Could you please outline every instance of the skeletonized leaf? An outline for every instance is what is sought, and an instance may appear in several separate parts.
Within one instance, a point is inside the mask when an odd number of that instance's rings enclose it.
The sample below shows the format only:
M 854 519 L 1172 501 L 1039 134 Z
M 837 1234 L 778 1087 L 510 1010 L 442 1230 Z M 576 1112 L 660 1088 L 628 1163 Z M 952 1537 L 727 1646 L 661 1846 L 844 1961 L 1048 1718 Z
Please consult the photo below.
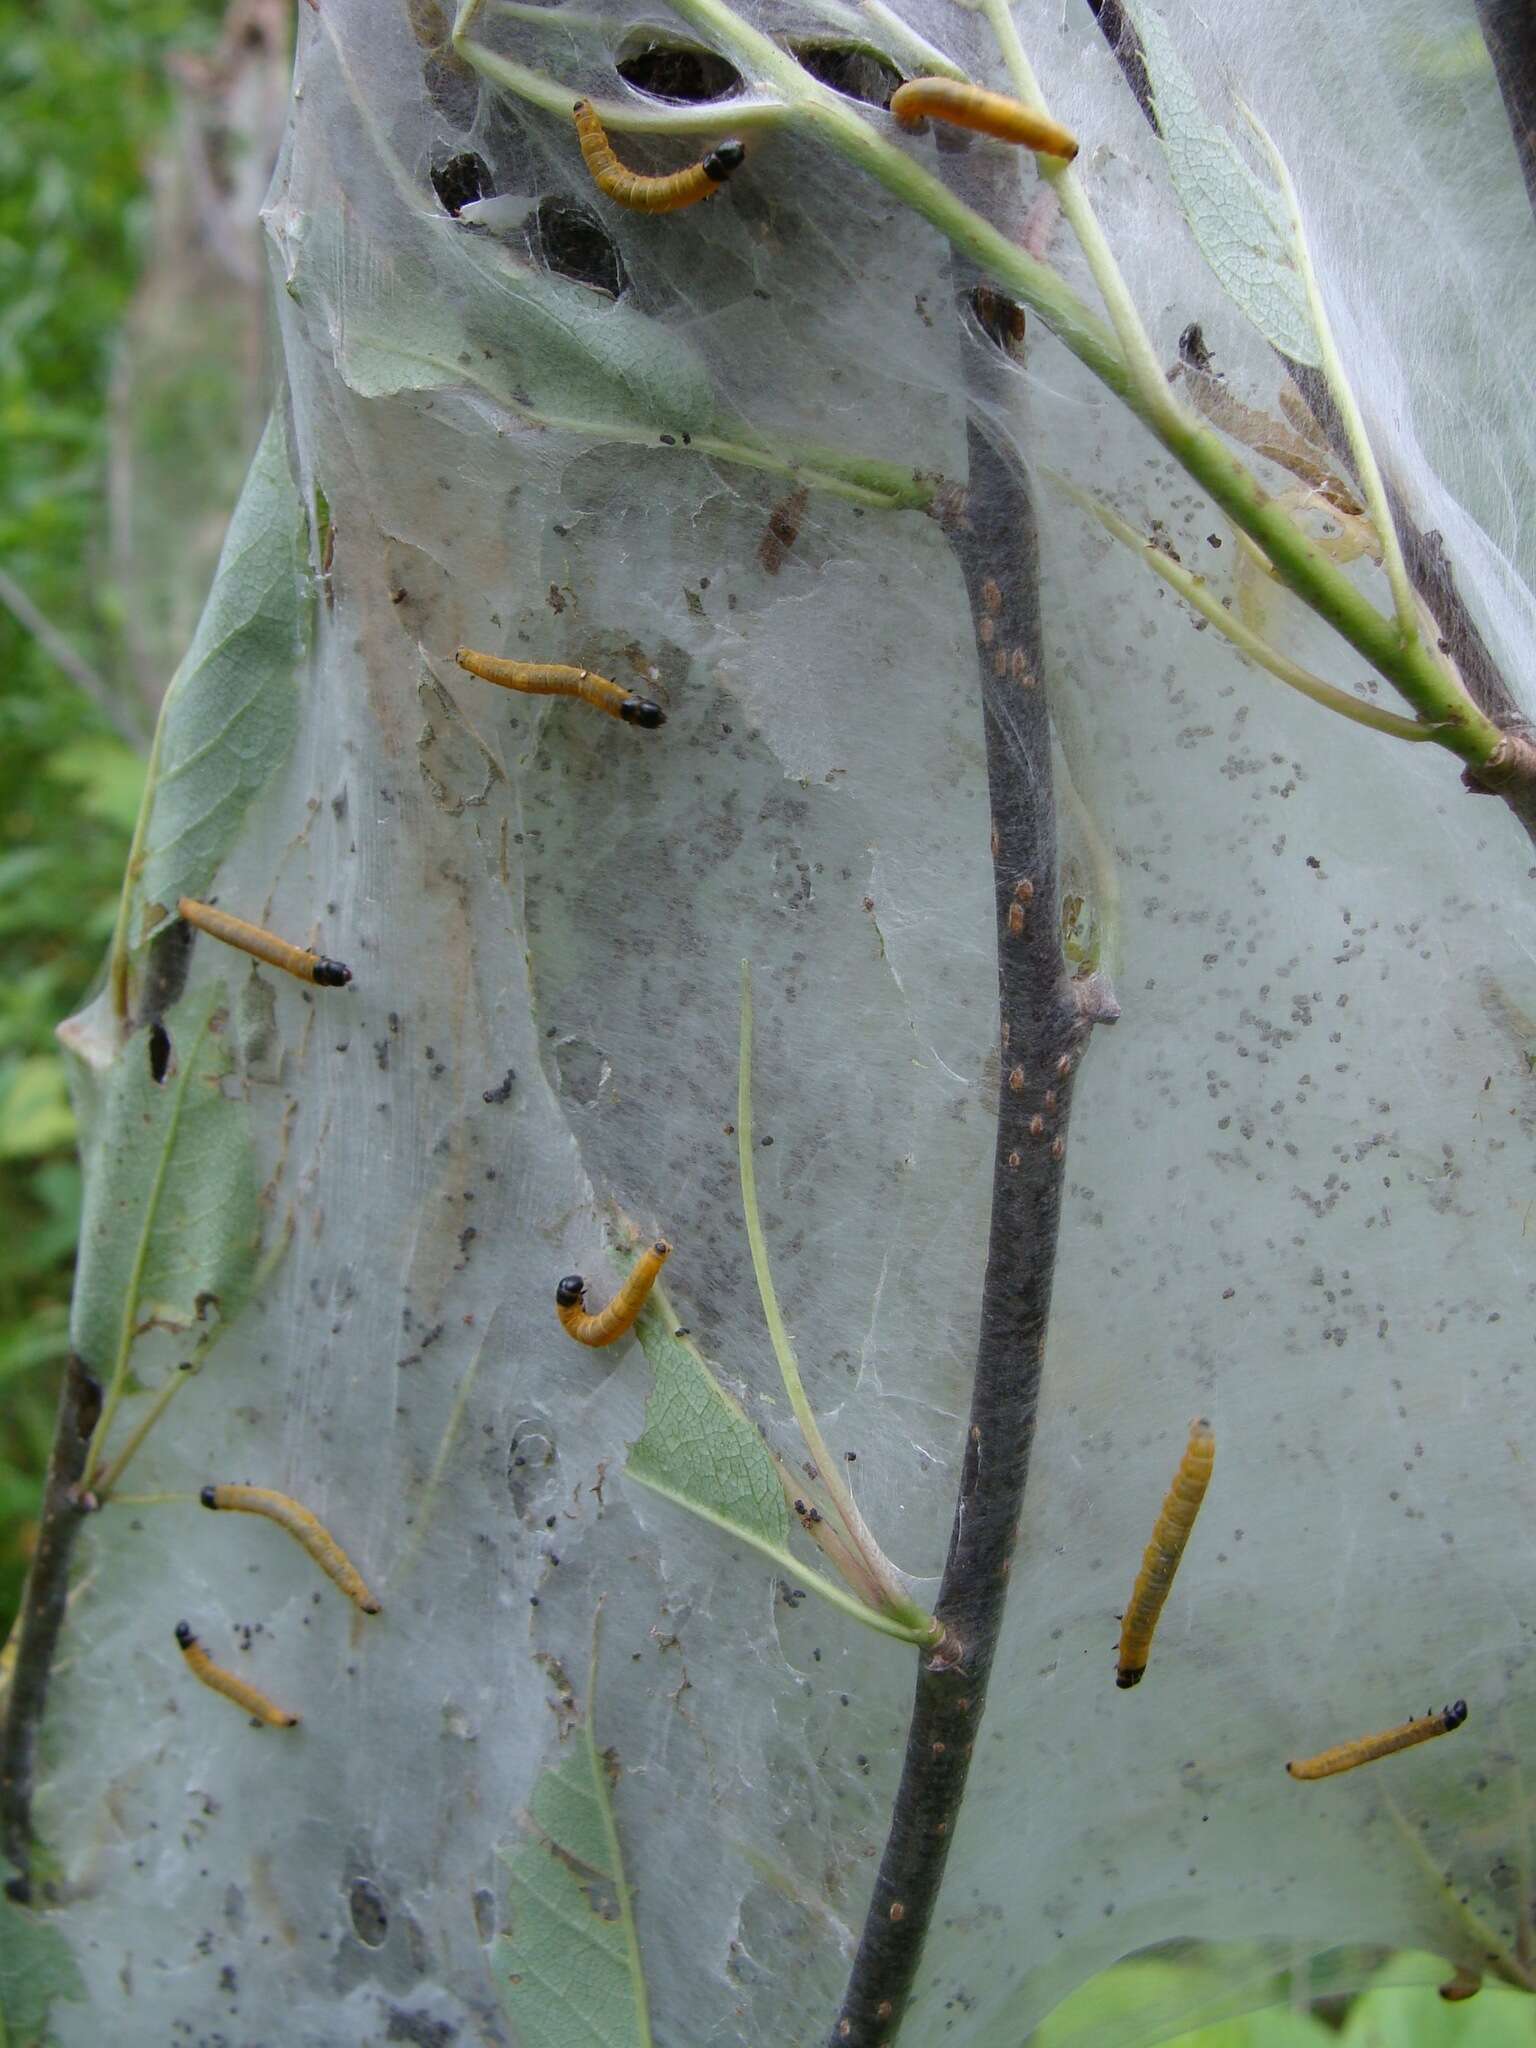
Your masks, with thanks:
M 1321 359 L 1302 284 L 1289 255 L 1283 208 L 1242 159 L 1228 135 L 1211 119 L 1160 15 L 1142 0 L 1125 0 L 1140 37 L 1172 181 L 1200 249 L 1225 291 L 1272 345 L 1297 362 L 1316 366 Z
M 84 1985 L 69 1945 L 57 1928 L 42 1916 L 0 1899 L 0 2041 L 8 2048 L 40 2048 L 50 2037 L 48 2020 L 52 2007 L 59 2002 L 81 2002 L 85 1996 Z
M 497 1852 L 507 1871 L 506 1915 L 508 1930 L 492 1944 L 491 1965 L 504 2006 L 526 2048 L 651 2048 L 648 2002 L 612 1807 L 606 1760 L 597 1750 L 592 1720 L 595 1686 L 589 1683 L 586 1724 L 580 1746 L 565 1761 L 540 1776 L 531 1801 L 531 1820 L 543 1838 Z
M 340 221 L 307 219 L 284 229 L 292 292 L 311 315 L 325 324 L 339 373 L 357 394 L 375 399 L 404 391 L 459 387 L 476 390 L 541 425 L 603 434 L 667 425 L 702 428 L 717 412 L 713 383 L 703 358 L 686 337 L 608 295 L 517 263 L 491 242 L 471 242 L 456 228 L 443 225 L 448 242 L 420 255 L 401 247 L 382 263 L 373 251 L 365 262 Z
M 311 602 L 305 572 L 303 514 L 289 467 L 281 425 L 274 416 L 266 428 L 232 518 L 215 579 L 191 646 L 167 694 L 156 751 L 140 898 L 172 908 L 179 895 L 203 896 L 250 803 L 290 751 L 297 718 L 296 670 L 307 636 Z
M 221 1090 L 232 1063 L 216 1004 L 224 999 L 218 986 L 185 999 L 168 1017 L 174 1057 L 162 1083 L 152 1079 L 146 1029 L 128 1039 L 106 1085 L 100 1138 L 88 1163 L 80 1258 L 71 1328 L 73 1348 L 98 1372 L 118 1358 L 125 1335 L 153 1320 L 172 1328 L 187 1328 L 213 1310 L 227 1323 L 241 1305 L 257 1252 L 260 1210 L 246 1108 Z
M 655 1491 L 770 1548 L 787 1551 L 791 1528 L 788 1506 L 772 1460 L 755 1427 L 717 1380 L 693 1344 L 673 1334 L 678 1322 L 663 1291 L 656 1288 L 635 1329 L 655 1375 L 643 1433 L 632 1446 L 625 1472 Z

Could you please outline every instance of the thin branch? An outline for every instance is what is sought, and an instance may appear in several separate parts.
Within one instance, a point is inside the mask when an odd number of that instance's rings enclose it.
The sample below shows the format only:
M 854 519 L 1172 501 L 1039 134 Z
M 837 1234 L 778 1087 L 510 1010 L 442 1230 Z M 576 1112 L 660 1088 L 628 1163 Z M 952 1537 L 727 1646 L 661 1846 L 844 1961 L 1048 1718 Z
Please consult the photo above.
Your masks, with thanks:
M 44 1491 L 37 1544 L 24 1593 L 19 1624 L 19 1644 L 0 1737 L 0 1855 L 16 1872 L 5 1884 L 6 1895 L 23 1904 L 32 1898 L 32 1804 L 37 1747 L 58 1640 L 66 1612 L 70 1558 L 86 1515 L 78 1486 L 101 1403 L 101 1385 L 72 1353 L 61 1390 L 57 1424 Z
M 1261 639 L 1224 606 L 1204 579 L 1192 574 L 1113 511 L 1107 504 L 1052 470 L 1043 474 L 1141 559 L 1248 658 L 1305 697 L 1351 721 L 1407 741 L 1422 742 L 1435 739 L 1433 728 L 1370 704 L 1323 680 Z
M 124 741 L 137 751 L 144 750 L 147 735 L 125 712 L 109 685 L 35 605 L 24 589 L 0 568 L 0 599 L 22 628 L 32 635 L 52 661 L 100 711 Z
M 1029 1470 L 1054 1271 L 1071 1092 L 1090 1026 L 1062 960 L 1049 714 L 1043 684 L 1035 519 L 1027 478 L 1016 450 L 985 423 L 987 413 L 1008 411 L 1001 355 L 976 342 L 968 350 L 969 487 L 947 530 L 965 580 L 979 664 L 992 829 L 1000 1020 L 1000 1071 L 992 1203 L 974 1385 L 950 1545 L 935 1611 L 947 1641 L 920 1665 L 900 1784 L 874 1890 L 829 2048 L 885 2048 L 896 2039 L 932 1924 L 985 1704 Z M 1118 1014 L 1106 997 L 1099 1014 Z

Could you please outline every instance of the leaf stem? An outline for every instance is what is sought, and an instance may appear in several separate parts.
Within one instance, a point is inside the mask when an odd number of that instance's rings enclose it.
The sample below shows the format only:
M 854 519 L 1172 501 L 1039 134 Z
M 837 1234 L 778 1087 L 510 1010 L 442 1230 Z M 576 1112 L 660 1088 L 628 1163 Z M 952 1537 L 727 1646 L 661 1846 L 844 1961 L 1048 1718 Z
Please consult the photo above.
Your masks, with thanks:
M 632 1467 L 626 1469 L 625 1477 L 708 1523 L 772 1561 L 790 1581 L 813 1590 L 833 1607 L 877 1632 L 916 1646 L 932 1646 L 936 1632 L 931 1617 L 922 1614 L 912 1623 L 869 1606 L 820 1572 L 809 1570 L 793 1554 L 758 1535 L 749 1528 L 714 1511 L 692 1497 Z
M 1279 148 L 1254 110 L 1239 98 L 1236 104 L 1265 149 L 1288 212 L 1293 257 L 1298 269 L 1321 354 L 1322 366 L 1354 457 L 1356 473 L 1374 524 L 1404 644 L 1419 639 L 1419 613 L 1384 483 L 1358 404 L 1343 364 L 1312 261 L 1295 186 Z
M 1054 471 L 1041 472 L 1141 559 L 1250 659 L 1302 695 L 1356 723 L 1413 743 L 1436 739 L 1436 731 L 1429 726 L 1376 707 L 1323 680 L 1262 640 L 1222 604 L 1205 580 L 1192 574 L 1130 525 L 1107 504 Z
M 795 1352 L 785 1325 L 774 1286 L 759 1212 L 755 1176 L 751 1087 L 753 1018 L 750 963 L 743 959 L 741 971 L 740 1053 L 737 1119 L 737 1141 L 744 1214 L 753 1265 L 769 1335 L 789 1401 L 820 1482 L 874 1583 L 879 1587 L 883 1609 L 909 1627 L 928 1619 L 902 1590 L 895 1571 L 866 1524 L 824 1440 L 804 1388 Z
M 1064 217 L 1077 239 L 1120 344 L 1122 354 L 1145 405 L 1153 412 L 1180 413 L 1132 296 L 1073 163 L 1041 154 L 1035 159 L 1043 180 L 1055 191 Z M 1008 0 L 982 0 L 981 10 L 992 29 L 1017 96 L 1034 111 L 1047 116 L 1051 113 L 1018 33 Z
M 592 1627 L 584 1733 L 587 1756 L 609 1852 L 612 1878 L 624 1933 L 637 2025 L 636 2048 L 652 2048 L 653 2041 L 646 1981 L 633 1908 L 633 1888 L 627 1881 L 604 1757 L 597 1747 L 595 1724 L 599 1631 L 604 1599 L 598 1599 Z

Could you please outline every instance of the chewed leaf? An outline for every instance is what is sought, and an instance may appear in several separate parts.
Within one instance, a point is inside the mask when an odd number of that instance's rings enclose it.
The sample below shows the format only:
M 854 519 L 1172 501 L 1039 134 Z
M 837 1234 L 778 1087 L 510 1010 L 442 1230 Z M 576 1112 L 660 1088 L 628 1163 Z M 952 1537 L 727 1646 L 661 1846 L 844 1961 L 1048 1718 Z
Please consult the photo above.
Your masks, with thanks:
M 717 411 L 713 384 L 703 357 L 685 335 L 601 293 L 514 261 L 491 242 L 470 241 L 448 223 L 436 223 L 429 249 L 396 248 L 387 263 L 362 260 L 340 217 L 287 225 L 291 288 L 313 319 L 324 324 L 340 375 L 358 395 L 377 399 L 405 391 L 457 388 L 476 391 L 536 424 L 599 435 L 665 426 L 703 428 Z
M 626 1472 L 654 1490 L 773 1549 L 787 1551 L 791 1529 L 789 1510 L 772 1458 L 752 1423 L 714 1376 L 701 1355 L 687 1339 L 676 1336 L 677 1319 L 661 1287 L 657 1287 L 635 1328 L 655 1376 L 643 1434 L 632 1446 Z
M 652 2048 L 648 2001 L 610 1792 L 607 1762 L 597 1749 L 593 1726 L 596 1660 L 594 1655 L 583 1740 L 572 1756 L 540 1776 L 529 1808 L 533 1826 L 541 1837 L 497 1852 L 507 1871 L 505 1920 L 508 1930 L 492 1944 L 491 1965 L 503 2005 L 526 2048 Z
M 152 1320 L 178 1330 L 214 1315 L 227 1324 L 243 1302 L 257 1252 L 260 1212 L 246 1107 L 221 1089 L 233 1061 L 214 1012 L 222 992 L 216 987 L 183 1001 L 167 1018 L 173 1056 L 161 1082 L 154 1080 L 147 1028 L 127 1040 L 108 1078 L 101 1108 L 102 1134 L 88 1161 L 79 1268 L 71 1327 L 73 1349 L 98 1374 L 124 1358 L 133 1334 Z
M 139 901 L 171 908 L 181 894 L 203 897 L 250 804 L 290 751 L 297 718 L 296 672 L 308 636 L 310 598 L 304 560 L 304 519 L 288 463 L 281 423 L 274 416 L 262 437 L 230 524 L 213 585 L 191 645 L 166 695 L 147 797 L 149 803 Z M 137 922 L 129 930 L 134 942 L 146 934 Z
M 1315 366 L 1322 360 L 1300 278 L 1290 258 L 1283 208 L 1244 162 L 1228 135 L 1207 113 L 1194 82 L 1177 51 L 1161 16 L 1142 0 L 1124 0 L 1141 41 L 1172 181 L 1199 248 L 1228 295 L 1273 346 L 1295 361 Z
M 79 2003 L 86 1997 L 84 1983 L 69 1946 L 60 1931 L 44 1917 L 0 1900 L 0 2040 L 9 2048 L 38 2048 L 52 2037 L 48 2020 L 53 2006 L 61 2002 Z

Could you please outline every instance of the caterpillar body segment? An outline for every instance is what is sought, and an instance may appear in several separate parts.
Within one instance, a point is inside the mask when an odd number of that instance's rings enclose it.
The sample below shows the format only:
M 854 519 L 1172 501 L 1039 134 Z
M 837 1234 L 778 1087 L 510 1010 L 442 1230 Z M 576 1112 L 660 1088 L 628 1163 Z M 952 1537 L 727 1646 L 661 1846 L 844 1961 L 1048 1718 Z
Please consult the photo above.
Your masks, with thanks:
M 672 1248 L 666 1241 L 657 1240 L 640 1255 L 625 1282 L 604 1310 L 589 1314 L 584 1307 L 585 1283 L 581 1275 L 570 1275 L 560 1280 L 556 1292 L 556 1314 L 562 1326 L 573 1339 L 592 1348 L 606 1346 L 625 1334 L 634 1325 Z
M 184 896 L 178 900 L 177 912 L 186 924 L 299 979 L 323 987 L 345 987 L 352 979 L 351 970 L 343 964 L 296 945 L 214 906 Z
M 587 669 L 565 665 L 525 663 L 460 647 L 454 656 L 458 666 L 482 680 L 524 694 L 574 697 L 621 721 L 646 729 L 656 729 L 666 722 L 666 715 L 659 705 L 625 689 L 615 681 Z
M 589 102 L 580 99 L 572 109 L 583 158 L 594 183 L 603 194 L 628 209 L 647 214 L 662 214 L 681 210 L 712 196 L 745 159 L 745 148 L 739 141 L 725 141 L 692 165 L 670 175 L 652 176 L 629 170 L 614 153 L 601 122 Z
M 1456 1730 L 1468 1719 L 1467 1701 L 1459 1699 L 1437 1713 L 1346 1742 L 1306 1759 L 1289 1761 L 1284 1768 L 1296 1780 L 1311 1781 L 1334 1776 Z
M 927 117 L 1011 143 L 1069 162 L 1078 155 L 1079 141 L 1062 124 L 1036 112 L 1009 96 L 944 77 L 923 77 L 906 82 L 893 93 L 889 108 L 900 126 L 916 129 Z
M 1134 1686 L 1142 1679 L 1148 1661 L 1153 1635 L 1210 1481 L 1215 1455 L 1214 1437 L 1208 1423 L 1200 1419 L 1191 1425 L 1188 1443 L 1173 1483 L 1163 1502 L 1130 1599 L 1124 1613 L 1119 1647 L 1116 1684 L 1123 1690 Z
M 244 1485 L 205 1485 L 199 1496 L 204 1508 L 245 1512 L 263 1516 L 287 1531 L 336 1585 L 365 1614 L 379 1614 L 380 1605 L 343 1549 L 313 1514 L 296 1501 L 276 1490 Z
M 260 1723 L 272 1727 L 293 1727 L 299 1724 L 300 1717 L 280 1707 L 256 1687 L 213 1661 L 186 1622 L 176 1624 L 175 1637 L 187 1665 L 203 1685 L 227 1698 Z

